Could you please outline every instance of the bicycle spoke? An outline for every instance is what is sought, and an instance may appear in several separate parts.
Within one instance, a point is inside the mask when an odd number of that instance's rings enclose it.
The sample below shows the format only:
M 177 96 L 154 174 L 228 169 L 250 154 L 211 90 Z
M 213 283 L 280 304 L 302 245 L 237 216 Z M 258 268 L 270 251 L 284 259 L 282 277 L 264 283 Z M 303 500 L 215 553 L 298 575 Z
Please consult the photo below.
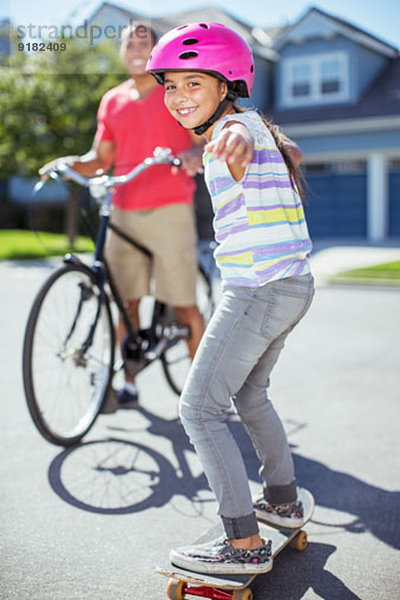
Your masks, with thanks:
M 99 311 L 100 292 L 93 277 L 84 269 L 77 266 L 62 269 L 51 277 L 40 293 L 32 311 L 28 325 L 24 353 L 24 380 L 28 403 L 33 419 L 43 435 L 55 443 L 67 444 L 80 438 L 88 429 L 97 415 L 108 387 L 113 363 L 113 328 L 109 311 L 104 301 Z M 91 339 L 89 347 L 85 349 Z

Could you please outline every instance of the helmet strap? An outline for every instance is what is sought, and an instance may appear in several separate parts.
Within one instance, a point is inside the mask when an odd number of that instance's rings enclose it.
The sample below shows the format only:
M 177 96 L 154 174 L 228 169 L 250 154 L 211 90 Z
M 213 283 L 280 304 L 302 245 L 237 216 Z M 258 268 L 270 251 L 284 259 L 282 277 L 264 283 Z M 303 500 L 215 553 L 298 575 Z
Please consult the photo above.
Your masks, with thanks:
M 216 110 L 210 118 L 206 122 L 192 129 L 196 135 L 203 135 L 208 128 L 218 120 L 226 109 L 230 102 L 234 102 L 238 96 L 236 92 L 231 89 L 229 89 L 226 96 L 220 103 Z

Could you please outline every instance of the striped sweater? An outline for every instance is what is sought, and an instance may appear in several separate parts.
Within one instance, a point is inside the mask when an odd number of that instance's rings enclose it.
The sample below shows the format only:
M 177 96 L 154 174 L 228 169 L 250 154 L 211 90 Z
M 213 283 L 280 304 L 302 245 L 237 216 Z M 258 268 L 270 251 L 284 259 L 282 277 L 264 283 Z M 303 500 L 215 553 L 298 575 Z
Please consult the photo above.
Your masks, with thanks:
M 205 153 L 203 157 L 205 178 L 211 197 L 214 213 L 214 227 L 217 246 L 214 255 L 223 280 L 230 285 L 257 287 L 274 280 L 308 273 L 310 269 L 307 258 L 312 248 L 300 197 L 292 188 L 287 168 L 270 132 L 255 111 L 228 115 L 221 120 L 214 129 L 212 139 L 217 136 L 226 122 L 232 120 L 242 122 L 250 132 L 255 142 L 252 160 L 242 180 L 237 183 L 233 178 L 225 162 L 214 159 L 211 153 Z

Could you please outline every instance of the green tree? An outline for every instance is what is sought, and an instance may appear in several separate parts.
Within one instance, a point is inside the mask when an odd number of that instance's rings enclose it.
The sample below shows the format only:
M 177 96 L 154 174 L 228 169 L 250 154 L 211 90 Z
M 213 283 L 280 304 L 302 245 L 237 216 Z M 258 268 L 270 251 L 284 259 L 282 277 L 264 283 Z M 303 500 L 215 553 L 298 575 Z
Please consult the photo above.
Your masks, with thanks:
M 61 155 L 72 154 L 82 154 L 90 148 L 96 128 L 96 115 L 99 102 L 105 92 L 126 78 L 116 45 L 106 42 L 90 47 L 79 40 L 66 39 L 56 41 L 66 43 L 67 51 L 48 51 L 41 53 L 34 53 L 28 56 L 16 50 L 10 60 L 10 67 L 5 64 L 0 73 L 0 113 L 2 117 L 0 123 L 0 179 L 16 174 L 28 177 L 36 176 L 39 168 L 46 162 Z M 70 195 L 69 212 L 73 211 L 76 200 L 76 189 L 73 183 L 69 184 Z M 75 233 L 68 231 L 70 237 Z M 67 221 L 71 225 L 71 217 Z

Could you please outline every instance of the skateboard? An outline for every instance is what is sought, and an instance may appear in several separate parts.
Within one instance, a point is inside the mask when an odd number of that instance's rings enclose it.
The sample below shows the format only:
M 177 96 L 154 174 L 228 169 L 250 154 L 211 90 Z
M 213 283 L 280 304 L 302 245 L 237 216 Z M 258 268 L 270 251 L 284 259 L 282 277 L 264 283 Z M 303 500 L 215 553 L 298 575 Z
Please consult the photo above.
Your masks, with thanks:
M 197 573 L 169 564 L 165 567 L 157 567 L 156 572 L 168 578 L 167 589 L 167 595 L 170 600 L 184 600 L 188 595 L 218 600 L 252 600 L 253 596 L 249 586 L 259 574 L 239 575 Z M 305 550 L 307 546 L 307 533 L 302 528 L 292 529 L 282 529 L 265 522 L 259 521 L 260 532 L 261 538 L 272 540 L 272 554 L 273 560 L 287 545 L 299 551 Z M 306 490 L 299 490 L 299 498 L 303 504 L 305 520 L 302 527 L 311 519 L 314 509 L 314 500 L 312 494 Z M 211 528 L 201 535 L 195 543 L 204 543 L 223 535 L 222 523 Z

